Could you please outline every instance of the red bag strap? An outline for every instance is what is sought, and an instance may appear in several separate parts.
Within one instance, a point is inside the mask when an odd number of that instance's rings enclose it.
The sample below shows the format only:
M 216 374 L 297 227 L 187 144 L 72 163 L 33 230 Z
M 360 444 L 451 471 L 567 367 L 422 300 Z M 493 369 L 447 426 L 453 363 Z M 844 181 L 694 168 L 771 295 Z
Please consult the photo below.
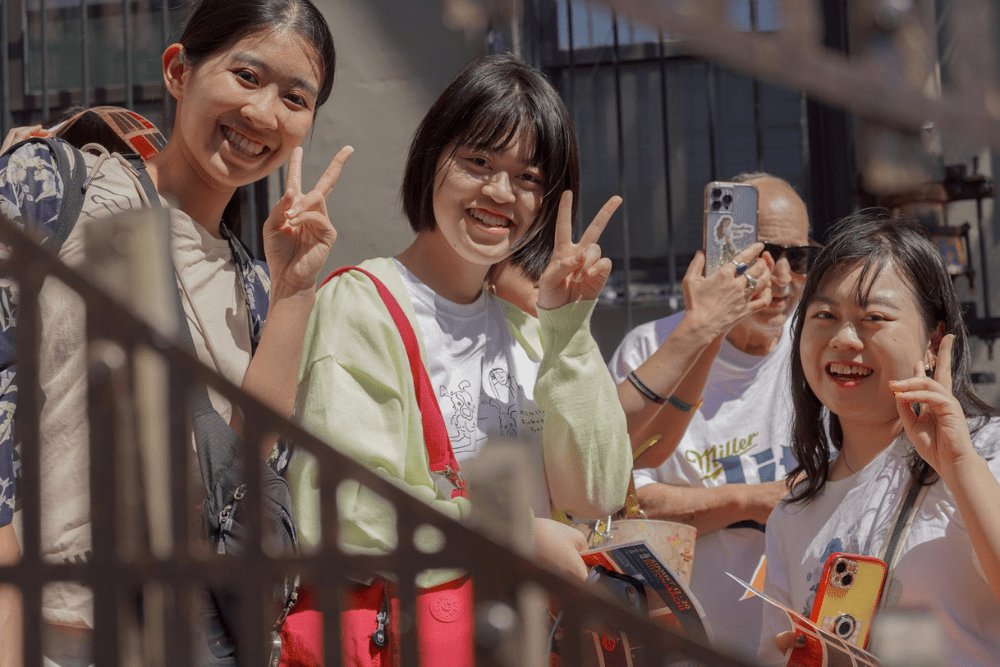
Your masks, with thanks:
M 459 496 L 468 498 L 468 488 L 454 454 L 440 408 L 429 377 L 420 357 L 419 345 L 411 324 L 398 302 L 388 289 L 376 276 L 364 269 L 358 267 L 348 266 L 335 270 L 323 282 L 321 286 L 336 276 L 349 271 L 357 271 L 371 279 L 388 310 L 403 341 L 407 354 L 416 392 L 416 399 L 421 412 L 423 433 L 429 459 L 429 467 L 432 472 L 445 476 L 453 485 L 452 498 Z

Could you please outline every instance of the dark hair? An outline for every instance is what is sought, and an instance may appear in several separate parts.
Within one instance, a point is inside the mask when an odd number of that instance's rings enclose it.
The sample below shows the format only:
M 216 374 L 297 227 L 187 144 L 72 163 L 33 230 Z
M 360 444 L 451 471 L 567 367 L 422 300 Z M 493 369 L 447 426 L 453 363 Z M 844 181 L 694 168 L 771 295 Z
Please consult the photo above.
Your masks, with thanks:
M 539 211 L 530 231 L 521 238 L 509 260 L 534 280 L 538 279 L 551 257 L 559 198 L 565 189 L 574 192 L 573 213 L 574 219 L 578 206 L 579 180 L 578 149 L 571 119 L 559 94 L 541 72 L 509 55 L 495 55 L 478 58 L 466 65 L 452 80 L 427 113 L 417 129 L 409 150 L 401 191 L 404 212 L 415 232 L 434 229 L 433 197 L 436 186 L 438 161 L 443 151 L 453 144 L 494 151 L 504 150 L 520 135 L 535 140 L 530 162 L 542 172 L 546 188 Z
M 320 11 L 308 0 L 200 0 L 189 15 L 183 32 L 178 41 L 184 48 L 184 57 L 189 65 L 196 66 L 212 55 L 228 48 L 245 37 L 258 32 L 287 30 L 304 37 L 316 48 L 322 69 L 322 77 L 313 116 L 329 97 L 334 80 L 336 57 L 333 40 L 328 24 Z M 243 214 L 239 190 L 233 194 L 223 213 L 222 221 L 239 237 Z M 173 123 L 168 121 L 164 126 L 171 127 Z
M 196 66 L 206 58 L 231 46 L 245 37 L 266 30 L 271 32 L 286 30 L 305 37 L 316 48 L 322 68 L 322 77 L 316 103 L 316 110 L 328 99 L 333 84 L 336 62 L 334 43 L 328 24 L 320 11 L 308 0 L 200 0 L 188 17 L 185 28 L 178 41 L 183 45 L 185 58 L 189 64 Z
M 789 480 L 799 473 L 805 473 L 803 480 L 791 489 L 790 502 L 808 502 L 819 493 L 827 481 L 830 473 L 830 459 L 824 413 L 829 415 L 829 440 L 838 451 L 843 445 L 843 436 L 838 417 L 825 408 L 807 382 L 803 370 L 800 347 L 807 308 L 815 296 L 818 286 L 828 273 L 844 274 L 860 266 L 861 270 L 855 290 L 858 303 L 866 303 L 874 281 L 882 271 L 891 266 L 909 285 L 915 298 L 928 337 L 943 323 L 943 334 L 955 334 L 952 352 L 952 393 L 959 401 L 966 417 L 986 417 L 1000 414 L 974 394 L 970 378 L 971 364 L 968 335 L 952 281 L 940 251 L 920 224 L 907 218 L 891 218 L 884 209 L 866 209 L 841 220 L 832 229 L 827 242 L 808 274 L 794 319 L 791 375 L 793 404 L 795 412 L 791 449 L 799 465 L 789 475 Z M 930 484 L 937 480 L 934 470 L 914 451 L 911 457 L 910 471 L 920 484 Z

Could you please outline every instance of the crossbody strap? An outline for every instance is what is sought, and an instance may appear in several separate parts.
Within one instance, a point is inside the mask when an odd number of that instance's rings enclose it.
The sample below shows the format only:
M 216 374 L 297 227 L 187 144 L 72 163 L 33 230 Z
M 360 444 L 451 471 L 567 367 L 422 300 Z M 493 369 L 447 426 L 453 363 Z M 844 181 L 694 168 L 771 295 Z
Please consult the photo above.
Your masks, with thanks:
M 921 484 L 917 479 L 913 478 L 906 494 L 898 509 L 891 533 L 883 545 L 880 556 L 886 566 L 886 576 L 883 588 L 887 587 L 893 576 L 895 564 L 915 517 L 915 510 L 921 504 L 929 486 Z M 885 604 L 886 596 L 882 594 L 879 604 L 880 610 Z
M 420 409 L 425 444 L 428 454 L 430 470 L 447 478 L 453 485 L 452 497 L 468 497 L 468 488 L 454 453 L 432 384 L 422 361 L 418 342 L 410 321 L 393 295 L 379 279 L 367 270 L 356 267 L 342 267 L 332 273 L 323 281 L 323 285 L 336 276 L 349 271 L 356 271 L 365 275 L 372 280 L 394 323 L 400 334 L 406 350 L 415 388 L 417 402 Z

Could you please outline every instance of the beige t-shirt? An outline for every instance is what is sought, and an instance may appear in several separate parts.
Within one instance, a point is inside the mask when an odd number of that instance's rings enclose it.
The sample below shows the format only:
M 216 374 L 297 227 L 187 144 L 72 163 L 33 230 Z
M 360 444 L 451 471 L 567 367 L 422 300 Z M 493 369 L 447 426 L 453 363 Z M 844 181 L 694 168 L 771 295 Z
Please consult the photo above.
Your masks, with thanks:
M 42 556 L 50 562 L 82 562 L 90 558 L 92 541 L 89 511 L 89 464 L 86 365 L 83 324 L 86 310 L 78 296 L 63 284 L 49 277 L 38 296 L 43 326 L 40 344 L 39 379 L 42 392 L 41 435 Z M 170 209 L 173 259 L 191 299 L 181 296 L 199 359 L 209 367 L 217 368 L 209 349 L 214 349 L 221 373 L 239 386 L 250 362 L 251 341 L 248 314 L 238 271 L 226 240 L 212 238 L 204 229 L 180 210 Z M 142 205 L 122 166 L 109 159 L 88 191 L 84 212 L 60 249 L 59 256 L 70 267 L 81 267 L 85 262 L 84 242 L 87 226 L 101 218 Z M 43 593 L 43 617 L 46 622 L 81 627 L 94 627 L 91 591 L 75 583 L 61 582 L 47 585 Z M 212 404 L 228 422 L 231 414 L 230 402 L 210 390 Z M 87 155 L 88 166 L 93 164 L 94 156 Z

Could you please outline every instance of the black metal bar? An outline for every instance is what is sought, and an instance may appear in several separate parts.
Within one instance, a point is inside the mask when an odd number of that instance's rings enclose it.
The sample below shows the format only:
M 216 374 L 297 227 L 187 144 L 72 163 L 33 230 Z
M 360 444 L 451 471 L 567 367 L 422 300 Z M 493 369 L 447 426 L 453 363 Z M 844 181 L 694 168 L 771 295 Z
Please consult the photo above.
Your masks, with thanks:
M 125 71 L 126 101 L 126 107 L 134 111 L 133 73 L 132 68 L 132 47 L 130 17 L 129 0 L 122 0 L 122 14 L 123 44 Z
M 41 328 L 38 297 L 45 274 L 30 270 L 30 262 L 15 255 L 11 275 L 18 283 L 21 301 L 18 308 L 18 352 L 20 362 L 18 366 L 18 404 L 14 414 L 15 430 L 21 445 L 20 459 L 22 467 L 22 475 L 17 490 L 23 509 L 21 533 L 23 550 L 21 564 L 24 574 L 21 586 L 23 621 L 24 665 L 42 665 L 41 639 L 42 585 L 43 577 L 41 557 L 40 418 L 41 409 L 39 392 L 34 389 L 39 386 L 39 345 Z
M 173 556 L 182 568 L 191 563 L 189 524 L 188 458 L 191 454 L 191 443 L 186 416 L 189 412 L 186 399 L 189 379 L 180 367 L 166 362 L 168 389 L 168 434 L 170 470 L 170 509 Z M 192 641 L 191 624 L 188 613 L 198 597 L 192 589 L 186 588 L 176 592 L 178 604 L 167 612 L 165 634 L 174 639 L 167 643 L 164 665 L 178 665 L 190 662 Z
M 705 85 L 706 93 L 707 118 L 708 122 L 707 133 L 707 137 L 709 145 L 709 153 L 710 181 L 714 181 L 718 179 L 716 148 L 716 136 L 715 132 L 716 112 L 716 67 L 710 62 L 706 61 L 705 65 L 706 71 Z
M 40 30 L 41 52 L 42 103 L 42 115 L 43 121 L 48 119 L 50 115 L 48 66 L 47 16 L 47 4 L 46 0 L 40 0 Z
M 618 192 L 624 199 L 619 209 L 618 215 L 621 222 L 623 238 L 623 257 L 625 284 L 625 294 L 626 332 L 631 331 L 633 324 L 630 236 L 630 231 L 628 211 L 628 198 L 625 185 L 624 130 L 623 107 L 621 85 L 621 65 L 619 53 L 618 14 L 612 11 L 613 56 L 616 117 L 616 126 L 618 178 Z
M 752 97 L 754 124 L 754 131 L 756 154 L 756 171 L 764 171 L 763 142 L 763 134 L 762 127 L 763 117 L 760 90 L 760 81 L 755 77 L 751 78 L 752 86 Z M 758 13 L 758 0 L 749 0 L 750 23 L 752 31 L 757 32 L 759 28 Z
M 20 1 L 21 17 L 21 33 L 22 37 L 21 41 L 22 47 L 22 90 L 24 97 L 30 96 L 29 57 L 29 46 L 30 36 L 27 5 L 27 0 Z
M 670 281 L 671 295 L 677 292 L 677 283 L 676 248 L 674 240 L 674 230 L 672 214 L 671 168 L 670 159 L 671 161 L 669 130 L 669 115 L 667 81 L 666 59 L 663 30 L 658 30 L 658 37 L 660 53 L 659 63 L 661 104 L 661 121 L 663 137 L 663 145 L 665 192 L 665 219 L 667 235 L 667 246 L 668 269 Z
M 7 131 L 12 127 L 10 92 L 9 51 L 8 26 L 7 16 L 10 5 L 5 3 L 0 8 L 0 136 L 6 136 Z
M 81 81 L 82 103 L 83 107 L 90 107 L 90 79 L 89 72 L 90 56 L 89 31 L 88 0 L 80 0 L 81 51 Z
M 127 389 L 119 385 L 123 369 L 118 366 L 117 353 L 124 354 L 124 350 L 116 344 L 103 339 L 102 325 L 104 321 L 97 309 L 88 307 L 86 311 L 86 331 L 91 350 L 86 371 L 88 375 L 87 408 L 89 437 L 89 458 L 90 512 L 92 543 L 92 555 L 88 564 L 89 573 L 88 582 L 93 599 L 94 638 L 92 659 L 96 665 L 118 665 L 118 596 L 124 586 L 118 583 L 116 546 L 118 542 L 116 493 L 118 472 L 114 463 L 117 451 L 122 444 L 117 437 L 120 433 L 116 425 L 121 416 L 115 413 L 115 399 L 119 392 Z
M 573 19 L 573 0 L 566 0 L 567 18 L 568 50 L 569 65 L 566 77 L 568 84 L 567 104 L 569 112 L 575 126 L 577 119 L 576 78 L 577 71 L 575 59 L 575 53 Z M 575 234 L 579 235 L 581 232 L 582 221 L 578 218 L 573 221 Z

